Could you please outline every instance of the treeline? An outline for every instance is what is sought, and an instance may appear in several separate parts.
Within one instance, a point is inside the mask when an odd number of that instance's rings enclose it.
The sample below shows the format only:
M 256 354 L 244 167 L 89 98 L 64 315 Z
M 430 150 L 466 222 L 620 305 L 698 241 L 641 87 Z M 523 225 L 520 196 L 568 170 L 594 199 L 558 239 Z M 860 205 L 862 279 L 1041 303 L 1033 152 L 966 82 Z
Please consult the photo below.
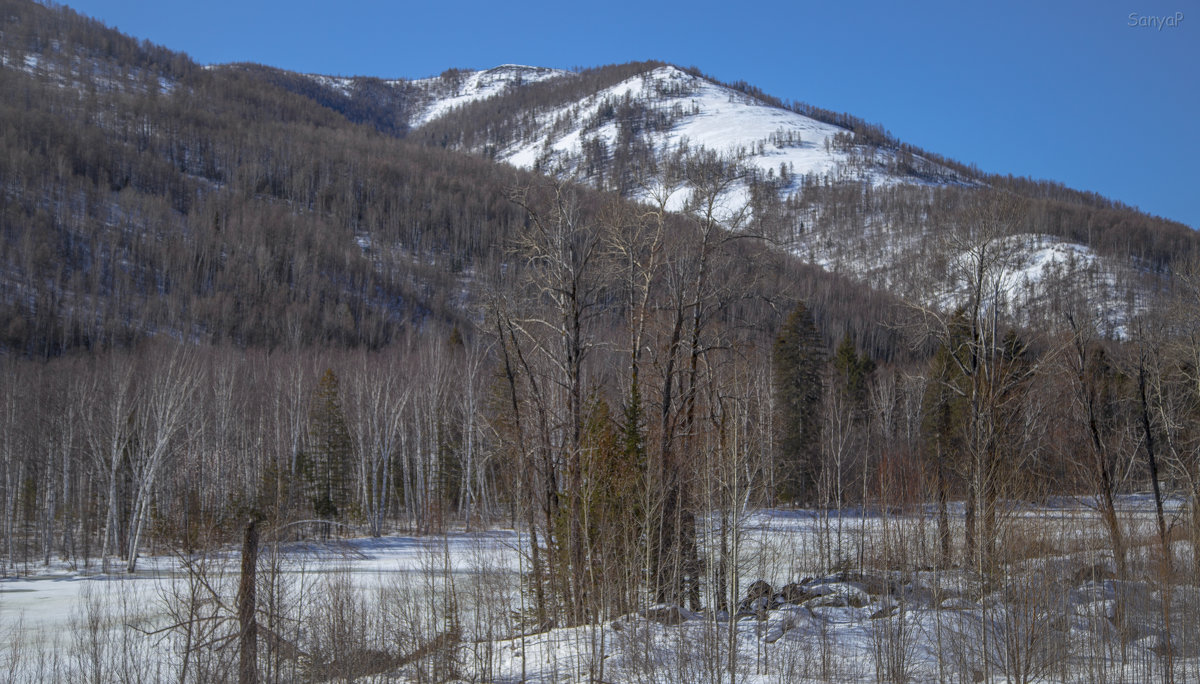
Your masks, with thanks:
M 90 75 L 106 75 L 100 67 L 117 66 L 116 72 L 148 72 L 177 81 L 195 73 L 200 68 L 185 55 L 144 40 L 140 41 L 108 28 L 96 20 L 82 15 L 59 3 L 51 2 L 34 3 L 21 0 L 4 0 L 0 5 L 0 22 L 4 53 L 8 65 L 25 66 L 29 57 L 70 61 L 78 57 L 80 69 L 91 70 Z
M 274 521 L 316 518 L 354 524 L 359 535 L 397 529 L 416 531 L 439 529 L 468 506 L 479 516 L 498 512 L 500 478 L 489 449 L 468 446 L 486 444 L 482 412 L 491 381 L 482 364 L 481 352 L 444 330 L 439 335 L 403 341 L 382 352 L 265 352 L 153 342 L 100 355 L 65 357 L 42 364 L 4 360 L 2 450 L 4 518 L 3 574 L 27 571 L 54 558 L 75 566 L 134 569 L 138 554 L 153 550 L 191 551 L 231 541 L 224 532 L 252 510 Z M 329 533 L 316 525 L 295 534 Z
M 919 552 L 943 566 L 989 572 L 1021 552 L 1002 545 L 1021 501 L 1043 502 L 1077 496 L 1092 502 L 1106 532 L 1117 575 L 1132 573 L 1131 530 L 1117 509 L 1120 496 L 1150 490 L 1159 503 L 1162 561 L 1186 576 L 1195 568 L 1170 545 L 1200 546 L 1200 430 L 1195 334 L 1200 327 L 1194 281 L 1137 321 L 1129 342 L 1106 341 L 1084 301 L 1063 313 L 1061 333 L 1018 332 L 990 315 L 987 296 L 968 297 L 950 314 L 924 311 L 904 322 L 903 340 L 933 354 L 888 360 L 873 356 L 857 332 L 837 332 L 804 301 L 764 298 L 763 282 L 739 266 L 760 256 L 761 244 L 726 233 L 701 211 L 684 217 L 692 232 L 683 235 L 666 212 L 615 214 L 576 211 L 599 198 L 562 185 L 529 186 L 516 200 L 529 219 L 510 243 L 525 269 L 491 293 L 481 317 L 466 328 L 434 325 L 380 349 L 265 351 L 153 340 L 126 351 L 68 355 L 44 363 L 5 358 L 0 393 L 0 458 L 4 572 L 32 572 L 47 562 L 132 569 L 140 553 L 193 551 L 226 543 L 248 516 L 292 537 L 441 531 L 452 525 L 511 524 L 530 535 L 528 625 L 576 624 L 626 612 L 647 601 L 728 607 L 739 598 L 731 564 L 737 552 L 720 541 L 747 511 L 762 505 L 802 505 L 835 512 L 858 506 L 931 517 L 933 546 Z M 987 280 L 1003 217 L 980 206 L 963 277 Z M 848 559 L 830 556 L 821 563 L 834 568 Z

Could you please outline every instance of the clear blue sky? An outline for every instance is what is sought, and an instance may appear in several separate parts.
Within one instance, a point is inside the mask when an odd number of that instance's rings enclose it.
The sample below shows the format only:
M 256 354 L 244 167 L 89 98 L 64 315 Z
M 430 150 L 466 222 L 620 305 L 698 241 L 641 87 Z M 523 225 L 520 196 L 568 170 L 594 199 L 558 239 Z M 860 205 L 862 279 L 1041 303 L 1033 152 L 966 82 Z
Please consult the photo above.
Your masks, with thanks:
M 1200 0 L 975 1 L 777 2 L 746 4 L 701 1 L 669 5 L 655 2 L 539 3 L 343 0 L 339 2 L 231 0 L 73 0 L 67 4 L 129 34 L 185 52 L 201 63 L 251 61 L 303 72 L 390 77 L 429 77 L 449 67 L 480 68 L 516 63 L 566 68 L 653 58 L 700 69 L 723 80 L 745 80 L 778 97 L 851 113 L 887 128 L 903 140 L 989 171 L 1049 179 L 1107 196 L 1200 229 Z

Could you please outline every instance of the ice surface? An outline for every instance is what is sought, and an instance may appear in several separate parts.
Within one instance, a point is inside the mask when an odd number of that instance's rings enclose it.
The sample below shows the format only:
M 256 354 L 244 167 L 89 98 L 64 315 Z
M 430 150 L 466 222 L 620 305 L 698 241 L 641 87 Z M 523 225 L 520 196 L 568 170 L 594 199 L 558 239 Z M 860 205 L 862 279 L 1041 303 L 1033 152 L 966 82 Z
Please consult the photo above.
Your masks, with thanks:
M 982 586 L 971 572 L 959 569 L 855 570 L 855 554 L 873 555 L 889 537 L 911 535 L 923 528 L 920 516 L 869 510 L 825 511 L 754 511 L 739 520 L 741 591 L 760 578 L 778 590 L 787 582 L 803 585 L 805 597 L 796 605 L 765 599 L 732 619 L 727 612 L 653 605 L 597 624 L 497 635 L 488 645 L 488 681 L 596 681 L 640 680 L 697 681 L 736 662 L 739 682 L 800 681 L 873 682 L 885 678 L 889 652 L 911 681 L 942 681 L 973 677 L 963 663 L 981 663 L 983 636 L 994 641 L 1012 629 L 1034 629 L 1053 620 L 1055 631 L 1031 631 L 1031 647 L 1075 644 L 1061 651 L 1042 651 L 1055 674 L 1092 671 L 1100 665 L 1080 648 L 1095 646 L 1118 607 L 1117 596 L 1139 632 L 1126 663 L 1153 663 L 1161 644 L 1152 586 L 1084 578 L 1074 587 L 1070 575 L 1105 556 L 1093 545 L 1104 536 L 1095 513 L 1080 499 L 1060 499 L 1043 508 L 1012 502 L 1001 518 L 1062 540 L 1056 551 L 1012 563 L 993 586 Z M 482 579 L 501 592 L 516 592 L 527 564 L 525 539 L 509 529 L 424 537 L 403 536 L 284 544 L 278 547 L 284 573 L 307 580 L 321 593 L 340 580 L 370 602 L 399 587 L 413 587 L 421 596 L 437 577 L 444 588 L 451 579 L 465 595 Z M 163 624 L 164 608 L 172 593 L 188 583 L 182 557 L 153 556 L 140 559 L 138 573 L 103 575 L 52 565 L 38 575 L 0 580 L 0 662 L 18 641 L 50 643 L 67 652 L 86 617 L 107 614 L 107 634 L 147 644 L 145 653 L 163 673 L 173 672 L 173 651 L 154 646 L 144 632 Z M 1128 496 L 1118 502 L 1131 535 L 1153 534 L 1153 505 L 1145 496 Z M 212 580 L 231 592 L 236 585 L 237 553 L 232 549 L 207 559 L 219 571 Z M 1103 666 L 1115 681 L 1125 672 L 1113 650 Z M 1004 653 L 996 651 L 989 666 L 1003 682 Z M 718 527 L 716 519 L 701 518 L 702 541 Z M 1200 597 L 1181 586 L 1174 600 L 1188 602 Z M 844 569 L 821 568 L 825 553 Z M 1198 656 L 1181 653 L 1178 659 L 1187 668 Z M 480 643 L 466 640 L 462 648 L 479 650 Z

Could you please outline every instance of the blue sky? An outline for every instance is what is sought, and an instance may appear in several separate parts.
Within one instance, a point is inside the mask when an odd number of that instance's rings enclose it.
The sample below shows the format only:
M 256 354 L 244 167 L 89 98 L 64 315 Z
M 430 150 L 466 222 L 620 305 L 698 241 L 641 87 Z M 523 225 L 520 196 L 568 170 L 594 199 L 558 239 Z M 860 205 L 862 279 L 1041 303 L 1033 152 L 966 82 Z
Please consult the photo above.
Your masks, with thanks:
M 1200 0 L 1141 0 L 942 2 L 883 0 L 876 2 L 691 2 L 674 4 L 616 1 L 597 3 L 434 2 L 209 0 L 203 3 L 172 0 L 74 0 L 66 4 L 125 32 L 185 52 L 202 63 L 251 61 L 303 72 L 421 78 L 451 67 L 480 68 L 517 63 L 566 68 L 653 59 L 696 67 L 723 80 L 745 80 L 776 96 L 850 113 L 886 127 L 901 139 L 988 171 L 1056 180 L 1200 229 Z

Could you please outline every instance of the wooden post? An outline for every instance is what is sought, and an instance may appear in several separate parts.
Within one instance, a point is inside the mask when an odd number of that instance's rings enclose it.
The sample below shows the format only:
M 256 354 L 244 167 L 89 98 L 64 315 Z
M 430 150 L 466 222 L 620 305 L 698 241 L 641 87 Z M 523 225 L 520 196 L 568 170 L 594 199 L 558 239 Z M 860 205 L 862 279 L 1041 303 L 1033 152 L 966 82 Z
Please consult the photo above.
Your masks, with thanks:
M 252 517 L 246 524 L 241 558 L 242 562 L 237 602 L 240 629 L 239 650 L 239 684 L 257 684 L 257 631 L 255 590 L 256 586 L 256 570 L 258 547 L 258 533 L 256 522 Z

